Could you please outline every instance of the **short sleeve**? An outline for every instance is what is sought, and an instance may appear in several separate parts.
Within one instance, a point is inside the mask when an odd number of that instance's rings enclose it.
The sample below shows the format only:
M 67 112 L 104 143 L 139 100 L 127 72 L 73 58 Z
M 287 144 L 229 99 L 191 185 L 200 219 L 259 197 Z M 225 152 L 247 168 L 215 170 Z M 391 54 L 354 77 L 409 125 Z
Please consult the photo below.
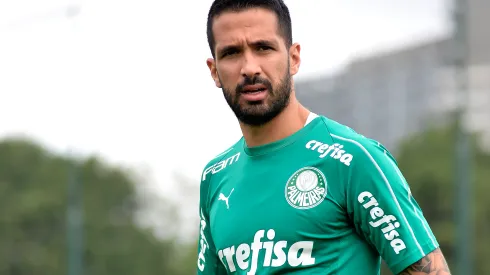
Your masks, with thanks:
M 369 140 L 365 141 L 345 140 L 350 143 L 355 154 L 348 173 L 346 189 L 347 211 L 358 232 L 368 243 L 374 247 L 385 261 L 393 273 L 397 274 L 438 247 L 438 244 L 419 206 L 412 195 L 409 186 L 391 154 L 379 143 Z

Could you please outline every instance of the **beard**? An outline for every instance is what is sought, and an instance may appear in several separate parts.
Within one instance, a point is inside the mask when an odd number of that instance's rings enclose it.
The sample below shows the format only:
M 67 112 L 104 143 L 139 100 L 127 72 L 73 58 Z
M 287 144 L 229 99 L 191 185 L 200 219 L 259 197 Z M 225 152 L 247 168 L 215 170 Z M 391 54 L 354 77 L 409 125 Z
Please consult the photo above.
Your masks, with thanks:
M 273 119 L 283 111 L 288 106 L 291 92 L 291 76 L 288 69 L 279 84 L 275 89 L 272 86 L 271 82 L 266 79 L 257 76 L 253 78 L 246 77 L 243 82 L 236 86 L 234 94 L 228 89 L 222 88 L 225 99 L 239 121 L 247 125 L 254 126 L 261 126 L 267 123 Z M 254 85 L 256 84 L 261 84 L 267 87 L 267 97 L 263 100 L 255 102 L 246 102 L 239 100 L 246 85 Z

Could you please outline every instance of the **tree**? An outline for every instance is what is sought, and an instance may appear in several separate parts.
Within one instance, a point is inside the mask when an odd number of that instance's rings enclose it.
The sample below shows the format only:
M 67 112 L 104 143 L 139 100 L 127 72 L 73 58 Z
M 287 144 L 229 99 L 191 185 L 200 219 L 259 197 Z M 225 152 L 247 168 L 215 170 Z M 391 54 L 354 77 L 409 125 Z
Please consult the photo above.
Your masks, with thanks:
M 433 129 L 408 139 L 401 144 L 397 159 L 400 168 L 411 188 L 413 196 L 421 207 L 451 267 L 455 270 L 454 266 L 457 247 L 455 245 L 456 230 L 454 217 L 456 209 L 455 200 L 455 147 L 456 127 L 453 125 L 446 128 Z M 487 197 L 490 191 L 490 154 L 477 145 L 478 136 L 474 135 L 472 141 L 472 161 L 473 165 L 472 182 L 472 191 L 474 198 L 471 207 L 474 211 L 473 219 L 475 231 L 466 233 L 473 235 L 475 241 L 473 255 L 475 255 L 474 264 L 475 274 L 490 274 L 490 262 L 486 259 L 490 259 L 490 238 L 488 234 L 490 227 L 490 201 Z
M 30 140 L 10 138 L 0 141 L 0 274 L 22 275 L 27 274 L 40 274 L 59 275 L 67 273 L 66 234 L 67 184 L 70 178 L 70 167 L 76 167 L 78 179 L 82 187 L 84 216 L 83 230 L 84 250 L 83 250 L 85 274 L 101 275 L 110 274 L 122 275 L 127 274 L 181 274 L 171 265 L 175 262 L 173 242 L 158 239 L 150 227 L 145 228 L 136 222 L 135 216 L 143 205 L 138 197 L 138 183 L 129 170 L 104 164 L 99 158 L 74 159 L 52 153 Z M 172 217 L 160 216 L 163 221 Z

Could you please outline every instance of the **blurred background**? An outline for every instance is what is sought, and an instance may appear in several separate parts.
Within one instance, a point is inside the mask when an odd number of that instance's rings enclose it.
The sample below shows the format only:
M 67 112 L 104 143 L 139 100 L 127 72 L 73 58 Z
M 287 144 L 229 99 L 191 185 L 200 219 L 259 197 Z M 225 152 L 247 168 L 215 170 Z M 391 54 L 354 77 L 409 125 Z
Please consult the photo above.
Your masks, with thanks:
M 199 177 L 206 163 L 240 138 L 240 130 L 219 89 L 215 88 L 204 61 L 210 56 L 205 33 L 207 12 L 212 1 L 94 0 L 17 0 L 0 2 L 0 274 L 16 275 L 195 274 L 197 251 Z M 394 154 L 445 253 L 454 274 L 490 274 L 490 83 L 490 0 L 378 0 L 374 1 L 286 0 L 293 19 L 293 40 L 302 44 L 302 67 L 295 80 L 298 97 L 311 110 L 348 125 L 358 132 L 381 142 Z M 383 274 L 392 274 L 384 268 Z

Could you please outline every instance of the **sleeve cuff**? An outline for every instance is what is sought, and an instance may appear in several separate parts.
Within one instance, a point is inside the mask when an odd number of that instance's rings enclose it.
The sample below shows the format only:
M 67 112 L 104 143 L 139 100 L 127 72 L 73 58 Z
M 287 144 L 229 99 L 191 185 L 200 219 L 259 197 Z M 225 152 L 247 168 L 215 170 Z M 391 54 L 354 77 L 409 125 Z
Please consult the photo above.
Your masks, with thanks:
M 410 253 L 410 254 L 399 261 L 395 263 L 389 263 L 388 265 L 394 274 L 398 274 L 414 263 L 423 258 L 423 256 L 421 255 L 419 250 L 416 250 Z M 434 244 L 432 241 L 429 241 L 422 245 L 421 245 L 423 252 L 424 250 L 425 255 L 427 255 L 436 249 L 440 247 L 436 240 Z

